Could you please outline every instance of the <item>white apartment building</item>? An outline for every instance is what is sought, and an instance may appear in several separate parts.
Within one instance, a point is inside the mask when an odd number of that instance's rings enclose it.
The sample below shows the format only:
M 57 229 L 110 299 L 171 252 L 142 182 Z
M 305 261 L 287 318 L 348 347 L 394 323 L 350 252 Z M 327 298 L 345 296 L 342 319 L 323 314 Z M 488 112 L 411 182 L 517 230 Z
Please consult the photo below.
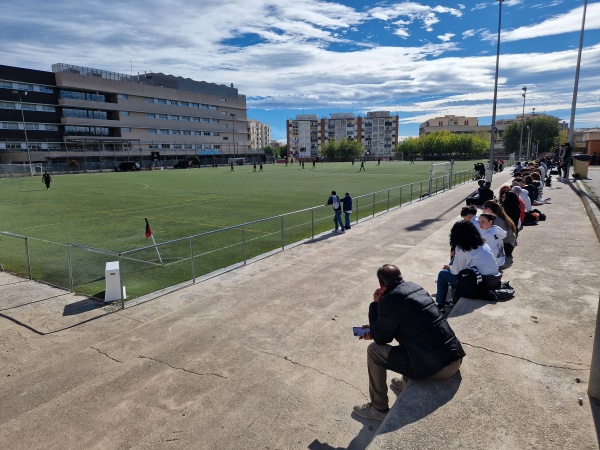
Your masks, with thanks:
M 248 138 L 249 144 L 251 149 L 259 150 L 270 145 L 271 143 L 271 130 L 270 126 L 259 121 L 254 119 L 248 119 Z

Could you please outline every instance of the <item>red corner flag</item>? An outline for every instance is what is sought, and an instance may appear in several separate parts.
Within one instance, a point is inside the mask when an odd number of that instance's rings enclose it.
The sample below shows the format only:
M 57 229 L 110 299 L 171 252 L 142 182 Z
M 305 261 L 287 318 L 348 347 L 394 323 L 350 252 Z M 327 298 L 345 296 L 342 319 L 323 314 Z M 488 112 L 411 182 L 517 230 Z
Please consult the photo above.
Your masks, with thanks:
M 145 233 L 146 235 L 146 239 L 152 236 L 152 231 L 151 229 L 148 221 L 146 217 L 145 221 L 146 223 L 146 229 Z

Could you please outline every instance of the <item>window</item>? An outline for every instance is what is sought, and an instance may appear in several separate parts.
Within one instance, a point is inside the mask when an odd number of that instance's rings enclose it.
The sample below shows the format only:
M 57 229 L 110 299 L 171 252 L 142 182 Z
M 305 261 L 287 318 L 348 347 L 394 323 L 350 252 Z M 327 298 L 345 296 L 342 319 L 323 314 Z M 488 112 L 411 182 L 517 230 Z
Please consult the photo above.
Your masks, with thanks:
M 168 115 L 164 114 L 159 114 L 158 117 L 160 119 L 166 120 L 168 119 Z
M 164 99 L 155 99 L 155 103 L 162 104 L 167 104 L 167 101 Z
M 156 129 L 148 129 L 148 134 L 157 134 L 158 132 L 158 130 Z
M 144 101 L 148 103 L 154 103 L 154 98 L 146 97 L 145 97 Z
M 0 109 L 16 109 L 16 103 L 10 102 L 0 102 Z
M 15 122 L 3 122 L 2 124 L 2 128 L 5 129 L 10 129 L 15 130 L 19 129 L 19 124 Z
M 119 111 L 119 115 L 122 116 L 129 116 L 129 112 L 127 111 Z
M 222 102 L 226 102 L 226 98 L 220 98 L 221 103 Z
M 210 136 L 211 134 L 211 132 L 209 131 L 203 131 L 202 134 L 204 136 Z
M 121 130 L 123 132 L 131 132 L 131 128 L 127 127 L 122 127 Z
M 146 118 L 156 118 L 156 115 L 153 113 L 146 113 Z
M 128 99 L 128 95 L 126 94 L 118 94 L 118 99 Z
M 222 124 L 222 127 L 226 129 L 228 128 L 228 124 Z

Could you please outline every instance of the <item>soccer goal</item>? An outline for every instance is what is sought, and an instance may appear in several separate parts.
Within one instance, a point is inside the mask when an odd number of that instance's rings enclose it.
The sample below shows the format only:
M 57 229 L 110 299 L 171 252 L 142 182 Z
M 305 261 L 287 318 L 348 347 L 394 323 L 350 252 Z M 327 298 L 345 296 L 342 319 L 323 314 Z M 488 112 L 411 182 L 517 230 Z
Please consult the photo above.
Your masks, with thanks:
M 451 187 L 452 173 L 453 163 L 449 161 L 444 162 L 432 162 L 430 167 L 429 178 L 429 185 L 428 194 L 431 195 L 435 192 L 442 190 L 448 189 Z
M 245 158 L 228 158 L 228 165 L 234 164 L 235 165 L 244 165 L 245 161 Z
M 41 164 L 0 164 L 0 178 L 40 175 L 43 173 L 43 168 Z

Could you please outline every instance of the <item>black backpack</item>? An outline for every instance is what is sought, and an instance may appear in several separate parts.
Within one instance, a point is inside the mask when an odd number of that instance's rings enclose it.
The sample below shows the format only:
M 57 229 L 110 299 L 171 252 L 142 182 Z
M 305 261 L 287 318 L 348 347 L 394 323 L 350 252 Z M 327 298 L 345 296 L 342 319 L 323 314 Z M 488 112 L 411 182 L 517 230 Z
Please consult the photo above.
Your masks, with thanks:
M 481 275 L 476 267 L 460 270 L 457 276 L 457 283 L 454 292 L 454 300 L 455 302 L 462 297 L 474 299 L 482 299 L 486 298 L 486 290 L 482 275 Z

